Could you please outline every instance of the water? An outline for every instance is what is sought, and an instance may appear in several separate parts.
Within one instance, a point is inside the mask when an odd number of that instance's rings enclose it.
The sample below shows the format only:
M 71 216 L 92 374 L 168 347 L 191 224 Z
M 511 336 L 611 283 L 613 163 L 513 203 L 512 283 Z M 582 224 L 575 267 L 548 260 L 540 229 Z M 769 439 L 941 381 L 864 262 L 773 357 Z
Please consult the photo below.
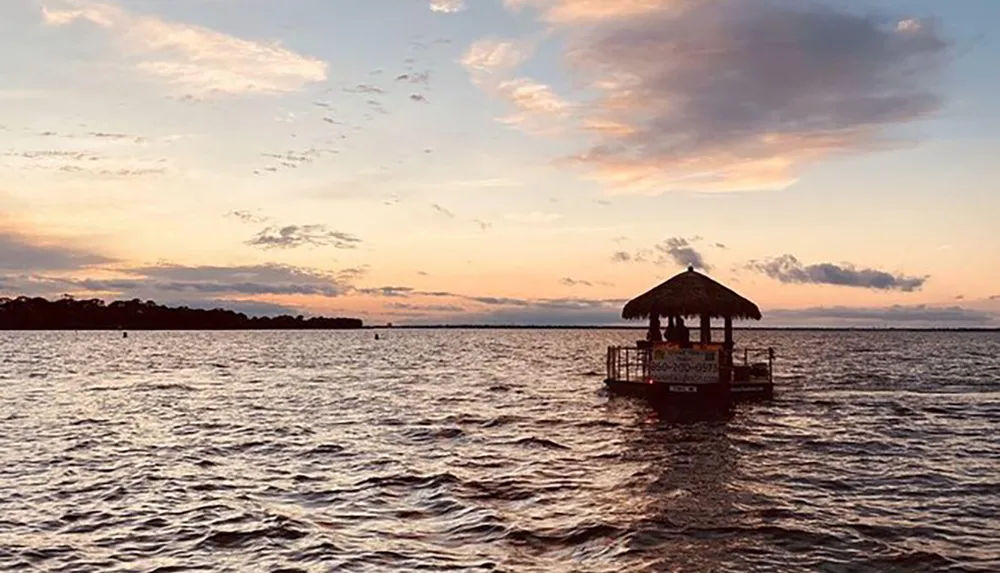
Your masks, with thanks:
M 499 571 L 591 572 L 632 571 L 999 571 L 1000 552 L 1000 334 L 737 332 L 737 343 L 777 346 L 779 394 L 773 403 L 741 406 L 729 421 L 682 423 L 660 420 L 640 402 L 604 395 L 602 384 L 605 345 L 631 341 L 642 333 L 615 331 L 393 331 L 376 343 L 371 332 L 145 333 L 0 333 L 0 570 L 21 571 Z

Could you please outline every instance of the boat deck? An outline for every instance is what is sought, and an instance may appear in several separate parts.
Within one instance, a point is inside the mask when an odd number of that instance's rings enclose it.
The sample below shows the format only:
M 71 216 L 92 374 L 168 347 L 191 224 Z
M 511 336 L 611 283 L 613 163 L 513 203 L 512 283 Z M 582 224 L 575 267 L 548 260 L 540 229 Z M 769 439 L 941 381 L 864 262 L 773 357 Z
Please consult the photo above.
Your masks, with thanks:
M 707 345 L 693 344 L 691 350 L 703 352 L 717 352 L 717 365 L 708 364 L 701 372 L 664 372 L 658 369 L 653 359 L 653 349 L 650 345 L 641 343 L 634 346 L 612 346 L 607 349 L 607 376 L 605 382 L 610 391 L 620 394 L 648 397 L 667 398 L 678 400 L 687 398 L 691 399 L 720 398 L 736 400 L 770 399 L 773 395 L 773 348 L 741 348 L 733 351 L 731 362 L 721 345 Z

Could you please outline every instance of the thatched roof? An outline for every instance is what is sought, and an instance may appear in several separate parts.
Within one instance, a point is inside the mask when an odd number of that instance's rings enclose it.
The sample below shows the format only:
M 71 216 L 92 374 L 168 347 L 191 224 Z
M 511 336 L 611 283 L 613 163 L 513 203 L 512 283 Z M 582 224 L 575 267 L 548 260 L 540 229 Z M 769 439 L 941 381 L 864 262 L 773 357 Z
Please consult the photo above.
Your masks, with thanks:
M 689 267 L 687 271 L 681 273 L 630 301 L 623 308 L 622 315 L 623 319 L 637 319 L 646 318 L 655 312 L 659 316 L 699 316 L 706 314 L 714 318 L 754 319 L 759 321 L 762 317 L 759 309 L 754 303 L 719 283 Z

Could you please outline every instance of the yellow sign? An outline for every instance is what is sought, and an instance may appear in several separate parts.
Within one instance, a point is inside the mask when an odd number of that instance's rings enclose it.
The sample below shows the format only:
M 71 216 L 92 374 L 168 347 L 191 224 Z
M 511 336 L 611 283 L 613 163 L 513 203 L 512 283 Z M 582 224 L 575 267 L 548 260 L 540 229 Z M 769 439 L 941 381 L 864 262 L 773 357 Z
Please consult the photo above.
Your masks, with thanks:
M 717 348 L 695 348 L 685 349 L 670 345 L 655 345 L 652 350 L 649 370 L 650 376 L 654 382 L 685 384 L 707 384 L 719 382 L 719 360 L 720 354 Z

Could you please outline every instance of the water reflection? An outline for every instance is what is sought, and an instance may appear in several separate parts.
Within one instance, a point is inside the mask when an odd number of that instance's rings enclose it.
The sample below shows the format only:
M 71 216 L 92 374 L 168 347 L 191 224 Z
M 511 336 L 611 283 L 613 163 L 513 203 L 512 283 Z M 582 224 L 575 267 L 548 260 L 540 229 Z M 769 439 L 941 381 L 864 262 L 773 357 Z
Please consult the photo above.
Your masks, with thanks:
M 736 496 L 732 484 L 737 468 L 738 453 L 727 434 L 727 422 L 733 411 L 700 414 L 660 408 L 650 410 L 625 440 L 624 458 L 641 464 L 642 468 L 633 484 L 622 492 L 635 509 L 631 538 L 628 544 L 628 553 L 642 562 L 649 571 L 721 571 L 739 541 L 727 532 L 738 525 L 740 512 L 736 507 Z

